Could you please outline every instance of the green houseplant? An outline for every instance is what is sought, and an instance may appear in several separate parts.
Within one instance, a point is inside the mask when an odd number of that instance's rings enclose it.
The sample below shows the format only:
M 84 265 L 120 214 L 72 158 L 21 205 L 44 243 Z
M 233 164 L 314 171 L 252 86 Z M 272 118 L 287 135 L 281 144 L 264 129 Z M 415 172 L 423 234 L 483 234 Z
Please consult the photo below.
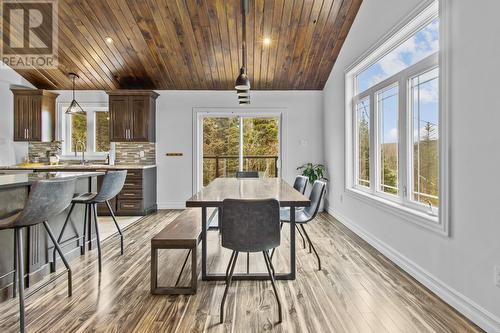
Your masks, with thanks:
M 329 180 L 323 176 L 326 174 L 326 170 L 325 166 L 321 164 L 305 163 L 305 164 L 297 168 L 297 170 L 302 172 L 302 175 L 308 177 L 310 183 L 312 184 L 317 180 L 323 180 L 327 181 Z

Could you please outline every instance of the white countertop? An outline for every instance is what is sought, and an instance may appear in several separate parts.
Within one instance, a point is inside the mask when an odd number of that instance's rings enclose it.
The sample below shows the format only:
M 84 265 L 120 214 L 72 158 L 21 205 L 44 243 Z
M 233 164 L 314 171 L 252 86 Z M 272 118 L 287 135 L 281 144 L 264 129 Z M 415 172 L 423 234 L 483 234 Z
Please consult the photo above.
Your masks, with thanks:
M 48 165 L 33 164 L 31 165 L 20 165 L 4 166 L 0 166 L 0 170 L 110 170 L 133 169 L 144 169 L 153 168 L 157 165 L 146 165 L 134 164 L 114 165 L 92 164 L 81 165 L 79 164 L 70 164 Z

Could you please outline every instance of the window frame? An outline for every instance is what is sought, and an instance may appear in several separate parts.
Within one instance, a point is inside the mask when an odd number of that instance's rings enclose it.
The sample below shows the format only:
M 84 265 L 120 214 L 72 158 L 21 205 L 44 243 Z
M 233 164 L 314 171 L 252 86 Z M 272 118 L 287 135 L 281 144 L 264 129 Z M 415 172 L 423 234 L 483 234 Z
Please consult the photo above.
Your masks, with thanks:
M 418 6 L 380 41 L 346 69 L 345 92 L 345 189 L 346 193 L 377 207 L 443 235 L 449 235 L 448 186 L 448 136 L 447 127 L 449 94 L 446 88 L 449 81 L 447 31 L 446 0 L 429 0 Z M 426 72 L 437 66 L 439 70 L 439 210 L 429 214 L 426 205 L 411 201 L 411 176 L 409 158 L 412 131 L 405 130 L 411 125 L 409 98 L 410 80 L 419 74 Z M 436 18 L 439 18 L 439 51 L 427 57 L 364 91 L 357 95 L 356 91 L 358 74 L 379 60 Z M 376 95 L 396 83 L 399 87 L 398 120 L 398 196 L 380 191 L 380 186 L 379 115 Z M 356 129 L 357 123 L 355 107 L 357 102 L 367 97 L 370 99 L 370 123 L 370 190 L 357 185 L 357 134 Z
M 109 151 L 105 152 L 95 152 L 96 142 L 96 137 L 95 133 L 96 127 L 96 112 L 109 112 L 108 103 L 81 103 L 82 107 L 86 112 L 87 116 L 87 141 L 85 155 L 85 159 L 104 159 L 109 153 Z M 59 131 L 58 136 L 63 143 L 62 146 L 62 159 L 69 159 L 82 156 L 81 152 L 76 153 L 71 151 L 72 147 L 71 132 L 71 115 L 67 115 L 64 111 L 69 107 L 69 103 L 62 103 L 59 105 L 58 120 L 59 125 L 58 127 Z M 111 141 L 110 143 L 110 151 L 111 149 Z

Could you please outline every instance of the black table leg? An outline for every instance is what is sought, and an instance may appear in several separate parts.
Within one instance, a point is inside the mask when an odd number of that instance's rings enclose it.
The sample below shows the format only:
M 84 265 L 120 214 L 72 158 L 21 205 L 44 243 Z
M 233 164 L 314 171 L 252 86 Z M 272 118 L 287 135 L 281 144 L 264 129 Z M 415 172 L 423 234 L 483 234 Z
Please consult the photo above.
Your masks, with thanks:
M 202 258 L 201 262 L 202 268 L 202 280 L 207 280 L 207 209 L 206 207 L 202 207 Z
M 290 263 L 290 271 L 289 278 L 294 280 L 296 275 L 296 238 L 295 240 L 296 234 L 295 213 L 295 206 L 291 206 L 290 209 Z

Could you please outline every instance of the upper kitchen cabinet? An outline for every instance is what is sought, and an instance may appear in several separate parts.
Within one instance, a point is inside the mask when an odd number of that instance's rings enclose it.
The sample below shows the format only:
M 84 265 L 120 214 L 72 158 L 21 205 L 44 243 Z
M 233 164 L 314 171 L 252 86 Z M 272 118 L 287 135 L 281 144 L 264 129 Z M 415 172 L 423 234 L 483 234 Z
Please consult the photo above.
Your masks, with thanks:
M 107 92 L 109 96 L 110 128 L 110 141 L 115 142 L 155 142 L 155 126 L 156 98 L 160 95 L 153 91 L 135 90 L 117 90 Z
M 49 142 L 55 140 L 55 105 L 58 94 L 46 90 L 34 89 L 11 89 L 14 96 L 14 141 L 28 141 Z

